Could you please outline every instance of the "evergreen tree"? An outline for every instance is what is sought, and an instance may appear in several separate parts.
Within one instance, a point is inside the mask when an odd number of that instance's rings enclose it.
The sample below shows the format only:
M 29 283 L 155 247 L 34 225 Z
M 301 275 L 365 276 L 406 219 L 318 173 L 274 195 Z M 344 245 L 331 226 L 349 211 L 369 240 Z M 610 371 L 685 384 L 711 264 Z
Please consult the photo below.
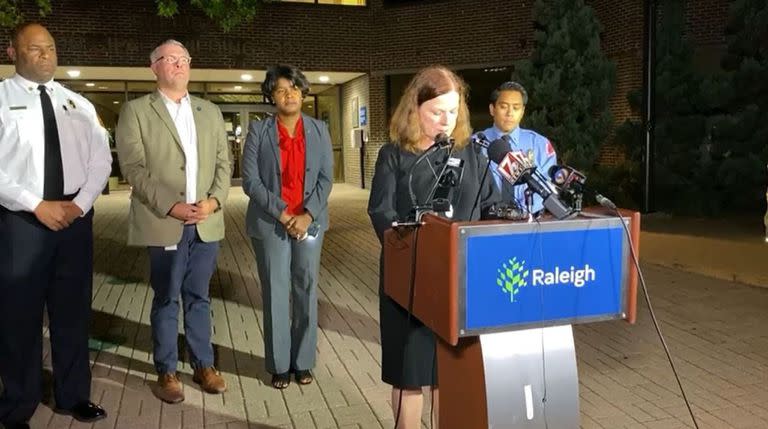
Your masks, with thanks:
M 585 5 L 583 0 L 536 0 L 533 6 L 536 45 L 530 59 L 516 62 L 513 78 L 525 86 L 530 96 L 523 125 L 548 137 L 556 147 L 560 160 L 588 173 L 592 170 L 598 157 L 600 148 L 611 132 L 613 119 L 607 105 L 615 85 L 615 65 L 607 59 L 601 50 L 600 35 L 601 27 L 592 8 Z
M 721 93 L 724 87 L 722 79 L 717 76 L 708 76 L 698 72 L 693 65 L 693 50 L 688 41 L 681 36 L 684 32 L 684 2 L 680 0 L 665 0 L 660 3 L 659 18 L 656 22 L 654 109 L 654 134 L 655 150 L 654 155 L 655 187 L 652 191 L 656 208 L 661 211 L 683 214 L 700 214 L 717 213 L 721 204 L 715 193 L 717 163 L 711 152 L 711 124 L 713 112 L 722 106 Z M 614 141 L 625 153 L 627 161 L 623 166 L 624 178 L 627 187 L 639 201 L 644 169 L 644 131 L 640 120 L 628 120 L 617 129 Z M 634 113 L 639 115 L 642 101 L 642 89 L 628 93 L 629 103 Z
M 614 165 L 597 165 L 593 174 L 589 178 L 589 187 L 603 191 L 620 207 L 635 209 L 641 209 L 644 171 L 644 147 L 645 143 L 642 122 L 638 120 L 626 119 L 621 125 L 616 128 L 611 144 L 623 155 L 622 159 Z M 627 100 L 633 114 L 637 117 L 641 116 L 642 98 L 642 88 L 628 92 Z
M 766 187 L 766 163 L 768 159 L 768 0 L 736 0 L 731 5 L 727 30 L 728 50 L 722 61 L 722 65 L 727 74 L 720 82 L 718 97 L 722 104 L 723 113 L 711 119 L 711 156 L 718 161 L 717 175 L 717 189 L 723 207 L 732 211 L 754 212 L 764 208 L 763 197 Z
M 226 33 L 239 25 L 251 22 L 258 12 L 261 4 L 273 0 L 189 0 L 190 4 L 203 12 Z M 26 19 L 23 9 L 34 7 L 40 17 L 52 13 L 52 0 L 0 0 L 0 27 L 12 28 Z M 171 19 L 179 13 L 179 0 L 153 0 L 157 7 L 157 15 Z
M 715 94 L 719 92 L 712 80 L 698 72 L 693 65 L 693 50 L 687 40 L 680 36 L 684 33 L 684 2 L 680 0 L 665 0 L 661 6 L 661 18 L 658 22 L 656 42 L 655 130 L 655 177 L 656 187 L 654 191 L 656 206 L 659 210 L 676 213 L 703 214 L 715 212 L 720 204 L 712 196 L 714 183 L 713 170 L 715 166 L 709 150 L 708 121 L 718 97 L 706 97 L 704 93 Z

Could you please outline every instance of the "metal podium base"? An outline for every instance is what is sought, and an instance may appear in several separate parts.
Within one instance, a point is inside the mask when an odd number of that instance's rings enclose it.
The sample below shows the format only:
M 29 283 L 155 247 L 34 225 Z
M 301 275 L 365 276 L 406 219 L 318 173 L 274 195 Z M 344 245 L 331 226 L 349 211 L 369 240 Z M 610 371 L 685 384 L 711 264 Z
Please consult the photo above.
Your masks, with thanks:
M 511 428 L 516 429 L 562 429 L 579 428 L 579 402 L 577 366 L 571 325 L 480 335 L 485 375 L 489 429 Z

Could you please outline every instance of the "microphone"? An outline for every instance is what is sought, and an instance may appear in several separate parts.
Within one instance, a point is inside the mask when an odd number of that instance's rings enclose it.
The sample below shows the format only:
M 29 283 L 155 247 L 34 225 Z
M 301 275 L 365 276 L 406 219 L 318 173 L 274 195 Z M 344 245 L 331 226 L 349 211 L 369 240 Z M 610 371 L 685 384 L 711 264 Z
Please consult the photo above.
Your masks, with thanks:
M 526 155 L 519 151 L 510 151 L 510 137 L 505 135 L 491 143 L 488 149 L 489 158 L 498 165 L 497 170 L 503 178 L 513 185 L 520 184 L 525 184 L 534 192 L 543 198 L 544 207 L 558 219 L 564 219 L 573 215 L 573 209 L 567 206 L 552 190 L 541 175 Z
M 586 183 L 586 176 L 577 170 L 567 165 L 556 165 L 551 167 L 548 172 L 550 178 L 553 183 L 565 192 L 572 194 L 582 194 L 588 190 L 595 195 L 596 200 L 601 206 L 615 211 L 617 207 L 610 199 L 591 189 L 587 188 Z M 579 206 L 580 204 L 580 195 L 579 197 Z
M 433 148 L 437 149 L 449 146 L 453 147 L 454 141 L 455 140 L 444 133 L 441 133 L 437 135 L 436 134 L 433 145 L 428 148 L 427 151 L 433 150 Z
M 617 206 L 609 199 L 598 193 L 595 193 L 595 197 L 597 202 L 602 206 L 612 210 L 617 210 Z
M 525 155 L 519 151 L 508 151 L 499 162 L 497 162 L 499 172 L 507 176 L 506 178 L 513 184 L 525 183 L 524 176 L 527 174 L 532 174 L 535 167 Z M 544 197 L 549 190 L 547 186 L 545 188 L 534 192 Z M 539 186 L 537 182 L 532 186 Z
M 487 138 L 483 132 L 479 132 L 470 137 L 470 143 L 487 149 L 491 143 Z
M 582 173 L 571 167 L 566 165 L 552 165 L 548 171 L 548 175 L 553 184 L 564 189 L 571 189 L 577 192 L 582 192 L 585 188 L 586 176 Z

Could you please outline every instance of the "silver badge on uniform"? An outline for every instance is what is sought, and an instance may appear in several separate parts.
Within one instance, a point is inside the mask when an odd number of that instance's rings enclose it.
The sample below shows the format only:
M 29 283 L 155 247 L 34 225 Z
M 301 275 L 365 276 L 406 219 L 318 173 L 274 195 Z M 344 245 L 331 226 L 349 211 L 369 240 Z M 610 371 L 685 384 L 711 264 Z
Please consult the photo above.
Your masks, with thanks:
M 535 158 L 533 149 L 529 149 L 527 152 L 527 156 L 529 160 L 532 164 L 535 162 Z

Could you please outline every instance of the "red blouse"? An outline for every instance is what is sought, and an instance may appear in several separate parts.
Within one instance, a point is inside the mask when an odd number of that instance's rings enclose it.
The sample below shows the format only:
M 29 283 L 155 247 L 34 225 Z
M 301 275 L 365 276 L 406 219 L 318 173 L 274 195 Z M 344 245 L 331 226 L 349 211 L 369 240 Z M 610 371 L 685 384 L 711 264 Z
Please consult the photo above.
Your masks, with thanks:
M 287 205 L 287 212 L 291 215 L 299 215 L 304 213 L 303 200 L 305 169 L 305 142 L 302 116 L 300 116 L 296 124 L 293 137 L 291 137 L 286 127 L 277 118 L 279 143 L 281 160 L 281 198 Z

